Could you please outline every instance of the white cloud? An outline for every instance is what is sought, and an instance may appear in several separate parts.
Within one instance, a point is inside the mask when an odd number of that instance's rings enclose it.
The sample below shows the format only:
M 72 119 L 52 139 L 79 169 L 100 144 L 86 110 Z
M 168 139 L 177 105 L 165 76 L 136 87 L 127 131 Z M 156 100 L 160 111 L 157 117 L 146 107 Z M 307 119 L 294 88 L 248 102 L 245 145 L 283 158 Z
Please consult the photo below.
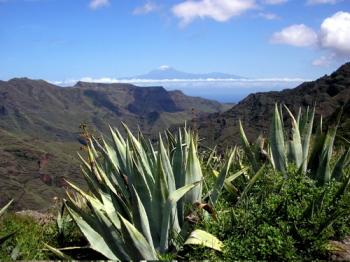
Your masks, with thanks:
M 317 44 L 317 36 L 316 32 L 312 29 L 303 24 L 299 24 L 297 25 L 292 25 L 281 30 L 281 31 L 274 33 L 271 39 L 272 44 L 273 43 L 280 44 L 286 44 L 294 46 L 301 47 L 311 46 Z
M 262 12 L 258 14 L 259 17 L 269 20 L 276 20 L 281 18 L 277 15 L 273 13 L 268 13 Z
M 116 83 L 129 83 L 144 86 L 155 86 L 159 85 L 167 87 L 167 86 L 180 85 L 185 86 L 192 85 L 192 86 L 196 85 L 200 86 L 201 85 L 205 86 L 209 84 L 211 85 L 226 86 L 228 87 L 233 86 L 249 87 L 254 86 L 265 86 L 271 84 L 285 84 L 289 83 L 293 84 L 300 83 L 305 81 L 309 81 L 309 79 L 297 78 L 251 78 L 243 79 L 245 78 L 237 79 L 214 79 L 210 78 L 206 79 L 161 79 L 163 80 L 155 79 L 121 79 L 105 77 L 100 78 L 85 77 L 78 79 L 70 79 L 63 81 L 47 81 L 56 85 L 67 86 L 71 86 L 80 81 L 94 83 L 105 83 L 109 84 Z
M 321 67 L 326 67 L 330 65 L 332 63 L 335 56 L 335 54 L 333 53 L 329 54 L 331 55 L 322 56 L 312 61 L 312 65 L 314 66 Z
M 181 19 L 181 25 L 186 25 L 190 23 L 194 20 L 198 18 L 210 18 L 215 20 L 219 22 L 224 22 L 235 16 L 238 16 L 247 11 L 256 7 L 255 0 L 200 0 L 196 1 L 192 0 L 188 0 L 173 6 L 172 11 L 174 15 Z
M 96 9 L 110 5 L 110 0 L 91 0 L 89 6 L 90 8 L 95 10 Z
M 285 3 L 289 0 L 263 0 L 263 3 L 269 5 L 276 5 Z
M 152 2 L 148 1 L 142 6 L 135 8 L 133 12 L 134 15 L 138 15 L 147 14 L 157 10 L 159 7 L 158 5 Z
M 335 4 L 340 1 L 338 0 L 308 0 L 307 3 L 309 5 L 327 4 Z
M 343 61 L 344 60 L 349 60 L 350 54 L 350 13 L 341 11 L 325 19 L 322 23 L 318 34 L 312 29 L 302 24 L 300 25 L 293 25 L 283 29 L 279 32 L 274 33 L 271 39 L 271 43 L 281 43 L 299 47 L 316 46 L 321 49 L 326 51 L 329 55 L 324 55 L 316 59 L 312 63 L 313 66 L 328 66 L 335 60 Z
M 332 16 L 325 19 L 321 25 L 319 40 L 320 38 L 320 46 L 324 48 L 330 49 L 339 54 L 344 55 L 350 55 L 350 13 L 340 11 L 342 12 L 338 12 Z

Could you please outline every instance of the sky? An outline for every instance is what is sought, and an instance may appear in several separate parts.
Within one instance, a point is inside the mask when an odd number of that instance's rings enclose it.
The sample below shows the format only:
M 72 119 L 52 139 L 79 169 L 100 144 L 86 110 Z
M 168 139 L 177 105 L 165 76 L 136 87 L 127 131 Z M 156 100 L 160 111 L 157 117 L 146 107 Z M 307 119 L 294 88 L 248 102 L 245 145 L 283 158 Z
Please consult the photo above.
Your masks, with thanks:
M 15 77 L 27 77 L 62 82 L 74 79 L 94 79 L 109 78 L 114 79 L 143 74 L 153 69 L 166 65 L 185 72 L 198 73 L 219 72 L 235 74 L 249 78 L 287 78 L 314 79 L 330 73 L 343 63 L 350 60 L 350 0 L 162 0 L 0 0 L 0 79 L 5 80 Z

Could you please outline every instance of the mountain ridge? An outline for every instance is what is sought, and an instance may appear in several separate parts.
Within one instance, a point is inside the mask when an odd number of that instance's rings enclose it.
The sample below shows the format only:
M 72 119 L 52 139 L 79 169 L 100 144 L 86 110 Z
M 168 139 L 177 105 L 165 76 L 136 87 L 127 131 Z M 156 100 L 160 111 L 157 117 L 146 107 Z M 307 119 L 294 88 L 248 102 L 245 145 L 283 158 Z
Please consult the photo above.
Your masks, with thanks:
M 223 145 L 230 145 L 240 142 L 238 122 L 241 118 L 248 137 L 252 141 L 257 138 L 259 134 L 268 135 L 270 121 L 275 103 L 286 104 L 293 112 L 297 112 L 298 108 L 312 107 L 316 104 L 316 116 L 330 117 L 338 108 L 349 103 L 350 97 L 350 62 L 341 66 L 334 72 L 330 76 L 326 75 L 314 81 L 305 82 L 293 89 L 287 89 L 280 91 L 275 91 L 251 94 L 230 109 L 222 113 L 215 113 L 205 117 L 196 119 L 200 135 L 205 138 L 208 144 L 219 143 Z M 285 121 L 289 117 L 285 115 Z
M 78 184 L 82 183 L 76 153 L 80 151 L 80 147 L 84 140 L 81 136 L 79 127 L 82 123 L 87 125 L 90 131 L 98 136 L 109 133 L 109 125 L 121 128 L 121 121 L 125 122 L 133 131 L 141 129 L 152 138 L 157 132 L 176 124 L 180 124 L 193 117 L 193 109 L 199 114 L 206 114 L 222 110 L 227 107 L 217 102 L 194 97 L 189 97 L 180 92 L 168 92 L 162 87 L 140 87 L 129 84 L 101 84 L 81 82 L 72 87 L 60 87 L 42 80 L 34 80 L 27 78 L 15 78 L 8 81 L 0 81 L 0 189 L 4 193 L 0 201 L 0 206 L 9 199 L 17 198 L 15 209 L 29 208 L 36 209 L 49 207 L 51 199 L 56 196 L 62 196 L 66 178 Z

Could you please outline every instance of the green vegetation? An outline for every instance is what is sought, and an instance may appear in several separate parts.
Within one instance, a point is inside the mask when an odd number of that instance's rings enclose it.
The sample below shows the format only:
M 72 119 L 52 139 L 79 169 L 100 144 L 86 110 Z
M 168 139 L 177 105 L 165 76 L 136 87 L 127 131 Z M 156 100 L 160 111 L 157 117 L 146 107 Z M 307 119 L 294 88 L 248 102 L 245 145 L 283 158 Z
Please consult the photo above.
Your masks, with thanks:
M 14 260 L 18 259 L 25 260 L 40 260 L 49 258 L 47 252 L 43 251 L 45 241 L 46 242 L 51 242 L 55 235 L 55 228 L 50 225 L 42 225 L 37 222 L 34 218 L 26 216 L 21 216 L 13 214 L 7 214 L 0 223 L 1 233 L 7 234 L 11 234 L 11 232 L 15 232 L 15 235 L 5 242 L 0 249 L 0 260 Z
M 186 208 L 196 203 L 201 203 L 203 178 L 200 164 L 197 154 L 197 139 L 195 135 L 185 129 L 179 131 L 177 136 L 167 133 L 167 149 L 165 146 L 162 137 L 159 137 L 158 150 L 154 149 L 153 145 L 140 134 L 137 139 L 125 125 L 127 139 L 123 138 L 117 129 L 111 131 L 112 142 L 108 143 L 103 138 L 101 143 L 87 134 L 88 145 L 87 149 L 88 161 L 83 160 L 82 170 L 89 188 L 89 193 L 82 190 L 75 185 L 70 184 L 78 195 L 78 200 L 69 194 L 66 204 L 69 213 L 90 243 L 91 248 L 99 252 L 109 259 L 134 260 L 158 260 L 158 254 L 164 254 L 175 248 L 181 240 L 174 241 L 181 238 L 186 240 L 183 244 L 202 244 L 220 250 L 222 245 L 215 237 L 201 231 L 190 232 L 191 226 L 185 220 Z M 83 205 L 81 199 L 86 202 Z
M 214 101 L 186 96 L 182 92 L 168 91 L 161 87 L 150 87 L 144 88 L 126 84 L 112 84 L 78 83 L 75 87 L 67 88 L 62 88 L 40 80 L 32 80 L 23 78 L 6 81 L 0 81 L 0 93 L 5 95 L 0 97 L 0 190 L 1 194 L 0 205 L 11 199 L 15 199 L 14 210 L 33 209 L 38 210 L 47 209 L 51 206 L 53 197 L 64 197 L 65 193 L 63 180 L 68 178 L 79 186 L 85 185 L 80 173 L 78 160 L 76 154 L 80 147 L 79 142 L 84 144 L 80 136 L 79 123 L 84 123 L 97 133 L 108 133 L 108 124 L 122 128 L 121 121 L 126 122 L 131 130 L 136 131 L 140 127 L 144 133 L 150 136 L 157 135 L 159 131 L 175 125 L 179 125 L 192 118 L 194 114 L 199 115 L 212 113 L 227 109 L 227 106 Z
M 2 250 L 0 257 L 8 259 L 15 248 L 23 255 L 20 259 L 48 259 L 52 257 L 80 259 L 84 258 L 97 259 L 103 258 L 129 260 L 183 259 L 238 260 L 301 260 L 328 259 L 332 246 L 330 240 L 341 240 L 350 234 L 350 152 L 346 143 L 335 147 L 340 115 L 325 133 L 321 125 L 314 125 L 314 111 L 306 110 L 303 116 L 300 109 L 297 118 L 286 108 L 275 106 L 269 139 L 259 137 L 254 144 L 250 144 L 240 123 L 242 146 L 220 152 L 215 148 L 199 150 L 201 143 L 196 133 L 185 128 L 174 134 L 167 132 L 158 139 L 156 143 L 152 143 L 139 132 L 136 136 L 124 125 L 126 136 L 122 136 L 117 129 L 111 129 L 111 139 L 95 138 L 86 132 L 86 157 L 81 157 L 83 175 L 88 185 L 88 190 L 83 190 L 71 183 L 64 206 L 59 211 L 56 219 L 42 226 L 33 221 L 28 222 L 34 224 L 32 231 L 26 236 L 17 230 L 28 230 L 26 225 L 28 218 L 20 218 L 11 214 L 0 222 L 1 235 L 16 231 L 15 237 L 5 243 L 8 247 Z M 283 109 L 289 114 L 289 120 L 281 119 Z M 26 243 L 35 237 L 37 243 Z
M 0 237 L 0 246 L 8 239 L 12 237 L 15 233 L 16 232 L 9 232 L 9 233 L 5 235 Z M 9 203 L 0 209 L 0 217 L 3 216 L 3 215 L 6 211 L 13 201 L 11 200 Z

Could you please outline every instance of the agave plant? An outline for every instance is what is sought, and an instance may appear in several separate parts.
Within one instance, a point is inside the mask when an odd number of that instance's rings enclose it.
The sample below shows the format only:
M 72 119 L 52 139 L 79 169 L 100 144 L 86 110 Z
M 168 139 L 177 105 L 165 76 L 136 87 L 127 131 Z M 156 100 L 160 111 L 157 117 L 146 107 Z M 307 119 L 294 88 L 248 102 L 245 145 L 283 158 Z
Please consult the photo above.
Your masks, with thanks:
M 284 106 L 291 120 L 291 129 L 285 128 L 282 117 L 282 107 L 279 108 L 276 103 L 274 111 L 269 141 L 268 151 L 267 155 L 273 167 L 278 171 L 287 174 L 288 166 L 292 164 L 296 166 L 301 172 L 305 173 L 309 172 L 311 177 L 317 180 L 320 185 L 322 185 L 329 181 L 332 177 L 339 180 L 343 175 L 343 171 L 350 163 L 350 149 L 343 153 L 336 161 L 336 164 L 332 169 L 330 163 L 333 152 L 334 142 L 338 125 L 330 128 L 326 133 L 322 132 L 322 116 L 320 122 L 319 127 L 314 138 L 312 135 L 314 125 L 315 107 L 311 112 L 308 107 L 304 116 L 300 107 L 297 118 L 292 114 L 288 107 Z M 258 151 L 256 146 L 250 145 L 244 134 L 243 128 L 241 125 L 241 135 L 244 147 L 251 162 L 254 167 L 259 167 L 263 164 L 257 160 L 257 154 L 263 151 L 262 146 Z M 340 119 L 340 113 L 338 118 Z
M 194 203 L 201 202 L 203 176 L 197 153 L 197 138 L 195 134 L 185 129 L 179 131 L 177 136 L 166 135 L 166 146 L 163 139 L 160 135 L 157 150 L 154 149 L 154 145 L 140 133 L 135 137 L 125 125 L 126 137 L 125 139 L 117 129 L 111 129 L 111 142 L 104 139 L 98 141 L 93 137 L 88 137 L 87 160 L 81 157 L 82 163 L 81 169 L 89 188 L 89 192 L 85 192 L 74 184 L 69 183 L 72 188 L 86 200 L 86 207 L 82 209 L 71 194 L 67 192 L 68 199 L 66 205 L 68 211 L 87 239 L 93 249 L 99 252 L 109 259 L 124 260 L 154 260 L 159 259 L 159 255 L 168 252 L 171 248 L 176 246 L 175 239 L 179 235 L 186 239 L 185 244 L 199 244 L 220 250 L 222 243 L 212 235 L 197 230 L 190 232 L 185 218 L 187 209 L 191 209 Z
M 9 234 L 8 234 L 4 236 L 0 237 L 0 245 L 1 245 L 8 239 L 12 237 L 15 233 L 14 232 Z M 2 208 L 0 210 L 0 217 L 3 216 L 3 215 L 12 203 L 14 201 L 12 200 Z
M 310 113 L 308 108 L 305 115 L 303 118 L 300 108 L 297 120 L 288 108 L 289 107 L 284 106 L 290 117 L 292 126 L 291 131 L 284 129 L 282 118 L 282 110 L 278 110 L 278 107 L 276 103 L 272 121 L 272 125 L 270 135 L 270 143 L 273 166 L 279 171 L 283 173 L 287 173 L 288 163 L 293 163 L 305 173 L 307 169 L 308 157 L 310 150 L 310 142 L 313 128 L 315 109 Z M 292 137 L 289 141 L 285 139 L 289 135 Z

